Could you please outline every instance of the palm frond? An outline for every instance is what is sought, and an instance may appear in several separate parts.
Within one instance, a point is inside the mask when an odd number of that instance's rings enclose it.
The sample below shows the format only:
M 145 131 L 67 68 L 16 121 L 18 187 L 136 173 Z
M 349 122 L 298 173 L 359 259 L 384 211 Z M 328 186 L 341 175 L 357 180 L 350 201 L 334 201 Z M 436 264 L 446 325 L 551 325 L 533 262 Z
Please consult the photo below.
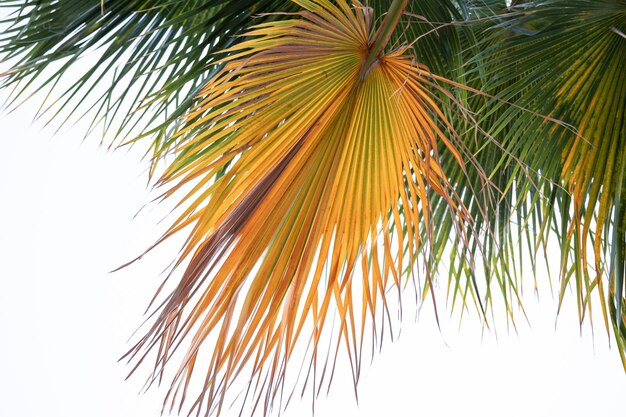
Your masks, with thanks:
M 624 187 L 626 136 L 626 40 L 618 34 L 626 26 L 626 4 L 623 0 L 523 2 L 513 9 L 514 14 L 486 31 L 481 44 L 482 51 L 471 59 L 476 65 L 475 73 L 480 75 L 481 89 L 499 97 L 500 102 L 488 101 L 479 110 L 481 125 L 500 140 L 506 152 L 495 159 L 496 176 L 504 179 L 520 207 L 528 214 L 519 220 L 524 224 L 534 223 L 530 246 L 541 247 L 553 234 L 557 236 L 562 253 L 560 294 L 561 300 L 572 278 L 576 289 L 580 320 L 591 313 L 591 301 L 595 292 L 599 297 L 603 315 L 609 326 L 609 309 L 621 354 L 625 345 L 619 330 L 624 324 L 624 276 Z M 564 122 L 560 125 L 546 123 L 535 114 L 547 115 Z M 523 162 L 531 175 L 523 175 L 512 157 Z M 521 112 L 520 107 L 533 110 Z
M 236 380 L 248 380 L 254 403 L 270 409 L 285 382 L 289 361 L 298 345 L 304 343 L 310 365 L 312 390 L 319 392 L 324 381 L 332 379 L 325 369 L 344 343 L 351 364 L 355 385 L 359 378 L 364 340 L 379 338 L 389 290 L 405 286 L 405 270 L 414 268 L 425 245 L 431 227 L 429 195 L 432 190 L 443 198 L 460 225 L 469 220 L 465 208 L 454 193 L 440 164 L 440 142 L 461 168 L 464 159 L 452 143 L 454 131 L 442 112 L 436 92 L 442 90 L 426 67 L 415 63 L 403 47 L 380 56 L 369 69 L 365 65 L 371 46 L 376 44 L 370 8 L 338 2 L 297 0 L 304 10 L 295 18 L 256 25 L 246 35 L 246 40 L 227 50 L 224 67 L 201 91 L 201 100 L 178 133 L 177 158 L 167 169 L 160 183 L 171 186 L 168 196 L 193 183 L 193 189 L 181 197 L 188 207 L 163 238 L 187 228 L 191 232 L 179 260 L 191 259 L 175 289 L 161 303 L 155 323 L 128 355 L 142 361 L 147 351 L 158 346 L 154 379 L 181 345 L 186 344 L 183 362 L 176 374 L 168 399 L 172 405 L 185 398 L 193 372 L 203 373 L 205 384 L 192 408 L 220 412 L 227 388 Z M 215 341 L 207 370 L 195 369 L 203 346 L 213 335 Z M 334 328 L 335 345 L 322 363 L 319 341 Z M 327 321 L 335 312 L 339 322 L 334 326 Z
M 41 103 L 39 116 L 58 125 L 83 118 L 90 121 L 86 134 L 93 133 L 95 128 L 102 128 L 103 138 L 121 141 L 147 136 L 154 141 L 155 156 L 163 154 L 179 117 L 188 112 L 198 91 L 215 72 L 209 69 L 217 53 L 238 40 L 237 35 L 259 14 L 270 11 L 294 11 L 297 7 L 290 2 L 271 0 L 250 1 L 186 0 L 152 1 L 122 0 L 91 1 L 75 0 L 19 1 L 1 0 L 0 5 L 11 12 L 1 24 L 5 29 L 0 36 L 0 58 L 11 67 L 0 73 L 0 88 L 12 88 L 12 93 L 6 105 L 17 105 L 35 94 Z M 276 17 L 268 14 L 256 17 L 259 23 Z

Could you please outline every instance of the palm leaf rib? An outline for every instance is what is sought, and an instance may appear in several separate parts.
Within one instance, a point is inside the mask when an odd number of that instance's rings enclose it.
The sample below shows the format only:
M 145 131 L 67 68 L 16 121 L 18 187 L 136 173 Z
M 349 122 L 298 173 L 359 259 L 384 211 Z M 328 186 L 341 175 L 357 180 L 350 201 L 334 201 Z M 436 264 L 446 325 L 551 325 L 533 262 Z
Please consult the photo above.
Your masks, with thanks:
M 246 40 L 229 49 L 224 68 L 203 88 L 199 105 L 188 117 L 193 122 L 179 132 L 178 155 L 161 180 L 175 188 L 191 181 L 205 185 L 188 198 L 189 210 L 174 223 L 171 230 L 187 227 L 192 231 L 180 258 L 191 258 L 175 290 L 164 301 L 154 325 L 129 354 L 133 356 L 159 345 L 155 373 L 168 361 L 181 338 L 187 338 L 185 358 L 173 381 L 178 385 L 168 398 L 173 403 L 185 393 L 202 345 L 212 333 L 217 337 L 200 397 L 209 410 L 220 410 L 226 388 L 246 370 L 264 409 L 270 407 L 286 378 L 286 365 L 301 339 L 310 345 L 308 357 L 317 376 L 318 341 L 329 331 L 328 317 L 335 310 L 338 316 L 335 356 L 340 342 L 345 343 L 352 367 L 354 382 L 358 381 L 367 322 L 376 323 L 390 287 L 402 287 L 403 271 L 414 266 L 424 245 L 422 226 L 430 224 L 429 190 L 443 197 L 460 223 L 469 220 L 461 203 L 452 193 L 439 161 L 439 142 L 463 165 L 462 158 L 445 134 L 451 129 L 430 90 L 434 86 L 427 68 L 414 64 L 402 49 L 381 56 L 363 78 L 361 70 L 372 42 L 371 9 L 321 0 L 297 2 L 306 9 L 295 18 L 257 25 L 246 34 Z M 311 383 L 318 393 L 324 378 Z M 406 258 L 401 249 L 409 245 Z

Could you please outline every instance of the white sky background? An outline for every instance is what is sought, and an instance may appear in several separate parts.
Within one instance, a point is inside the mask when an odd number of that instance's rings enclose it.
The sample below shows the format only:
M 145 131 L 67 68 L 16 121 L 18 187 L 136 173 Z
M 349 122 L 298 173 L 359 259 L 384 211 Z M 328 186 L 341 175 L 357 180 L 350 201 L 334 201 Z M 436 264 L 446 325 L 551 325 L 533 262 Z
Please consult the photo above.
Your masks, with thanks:
M 116 360 L 131 346 L 126 342 L 142 320 L 143 312 L 160 280 L 160 272 L 176 254 L 177 245 L 170 245 L 119 273 L 107 273 L 142 252 L 160 235 L 168 221 L 156 224 L 168 214 L 168 207 L 150 206 L 133 219 L 134 214 L 156 195 L 146 189 L 147 165 L 139 149 L 108 152 L 98 145 L 101 138 L 96 135 L 82 142 L 83 128 L 63 129 L 56 135 L 40 123 L 31 124 L 37 106 L 32 101 L 13 114 L 0 116 L 0 399 L 0 417 L 158 417 L 165 389 L 154 389 L 140 395 L 143 378 L 124 379 L 130 368 Z M 350 378 L 337 377 L 330 395 L 316 401 L 316 415 L 325 417 L 434 416 L 482 415 L 487 416 L 560 416 L 623 415 L 626 379 L 616 348 L 610 349 L 597 303 L 595 341 L 588 325 L 580 332 L 573 304 L 566 305 L 555 329 L 556 301 L 550 293 L 545 273 L 538 277 L 542 287 L 540 304 L 529 290 L 524 301 L 532 326 L 528 326 L 518 314 L 518 333 L 510 332 L 502 324 L 496 333 L 482 331 L 476 315 L 465 320 L 459 331 L 457 319 L 450 319 L 441 305 L 442 332 L 437 329 L 430 304 L 425 306 L 417 323 L 406 313 L 400 339 L 390 344 L 387 340 L 381 352 L 364 372 L 359 388 L 360 406 L 355 405 Z M 309 398 L 293 401 L 285 416 L 310 416 Z M 223 416 L 237 416 L 237 408 Z
M 175 257 L 174 245 L 116 274 L 107 273 L 152 244 L 167 222 L 156 225 L 169 211 L 151 205 L 133 220 L 133 216 L 153 195 L 146 190 L 146 162 L 141 162 L 139 150 L 108 152 L 98 146 L 99 136 L 82 141 L 82 129 L 65 129 L 53 137 L 51 129 L 41 130 L 41 124 L 30 124 L 35 108 L 31 102 L 18 111 L 0 118 L 1 146 L 0 157 L 0 417 L 158 416 L 164 389 L 154 389 L 140 396 L 141 377 L 123 381 L 129 368 L 116 361 L 129 346 L 126 341 L 142 320 L 143 311 L 157 286 L 164 257 Z M 595 348 L 588 325 L 580 337 L 575 312 L 569 304 L 555 327 L 556 306 L 544 277 L 541 309 L 532 294 L 526 294 L 526 305 L 533 327 L 526 325 L 519 316 L 519 334 L 510 333 L 501 325 L 497 336 L 489 332 L 482 335 L 477 317 L 465 321 L 458 332 L 457 321 L 442 313 L 444 329 L 439 333 L 428 305 L 416 324 L 408 316 L 403 325 L 401 338 L 393 343 L 386 343 L 381 354 L 366 369 L 360 387 L 360 407 L 354 403 L 350 381 L 337 379 L 330 396 L 317 401 L 316 416 L 442 416 L 471 415 L 550 416 L 623 415 L 626 381 L 616 349 L 610 349 L 600 319 L 596 324 Z M 285 416 L 308 415 L 311 406 L 308 399 L 295 401 Z

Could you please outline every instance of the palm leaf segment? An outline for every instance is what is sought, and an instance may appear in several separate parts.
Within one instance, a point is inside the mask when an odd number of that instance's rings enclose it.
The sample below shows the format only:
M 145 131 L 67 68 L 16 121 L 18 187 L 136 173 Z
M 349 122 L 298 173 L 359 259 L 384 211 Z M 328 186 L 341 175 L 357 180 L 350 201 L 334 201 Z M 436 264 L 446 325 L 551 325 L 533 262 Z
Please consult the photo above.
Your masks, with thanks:
M 330 314 L 337 312 L 336 347 L 329 351 L 332 358 L 344 342 L 357 383 L 367 325 L 375 334 L 390 286 L 401 288 L 404 269 L 413 268 L 423 244 L 421 225 L 429 223 L 429 188 L 446 198 L 455 217 L 464 221 L 466 213 L 453 196 L 439 162 L 438 141 L 462 164 L 461 156 L 449 141 L 450 128 L 438 106 L 428 70 L 398 50 L 377 58 L 369 69 L 364 66 L 371 46 L 377 41 L 371 27 L 371 9 L 339 2 L 298 0 L 304 10 L 292 19 L 257 25 L 246 34 L 247 39 L 231 49 L 223 70 L 202 89 L 200 106 L 188 117 L 192 122 L 179 132 L 178 156 L 166 172 L 161 182 L 173 185 L 168 195 L 192 182 L 194 189 L 183 197 L 189 206 L 166 236 L 188 227 L 191 231 L 180 260 L 191 257 L 178 286 L 164 301 L 155 324 L 130 354 L 158 345 L 157 370 L 168 361 L 181 338 L 188 339 L 187 349 L 169 398 L 173 403 L 184 395 L 202 346 L 211 334 L 216 340 L 206 373 L 206 383 L 194 407 L 221 407 L 225 389 L 245 372 L 252 375 L 250 385 L 265 407 L 271 405 L 285 380 L 286 365 L 301 339 L 307 342 L 315 386 L 318 390 L 325 377 L 317 377 L 319 339 L 334 326 L 328 324 Z

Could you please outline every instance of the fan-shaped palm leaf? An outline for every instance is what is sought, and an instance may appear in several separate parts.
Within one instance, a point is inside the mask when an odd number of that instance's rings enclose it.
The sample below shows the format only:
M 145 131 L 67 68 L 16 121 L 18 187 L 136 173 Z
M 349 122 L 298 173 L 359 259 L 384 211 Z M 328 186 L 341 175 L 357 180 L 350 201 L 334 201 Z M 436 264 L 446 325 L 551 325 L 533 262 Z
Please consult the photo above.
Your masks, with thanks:
M 593 293 L 597 288 L 605 318 L 608 324 L 607 306 L 611 309 L 620 351 L 624 350 L 624 332 L 618 330 L 625 322 L 623 307 L 625 225 L 624 210 L 624 180 L 626 139 L 626 41 L 620 34 L 626 26 L 626 3 L 621 0 L 579 0 L 520 4 L 515 10 L 515 15 L 488 30 L 482 45 L 483 50 L 472 58 L 482 76 L 481 88 L 498 96 L 505 102 L 514 102 L 523 107 L 562 120 L 573 128 L 546 123 L 540 118 L 504 103 L 489 102 L 481 111 L 481 125 L 497 137 L 509 154 L 523 161 L 533 175 L 520 175 L 518 166 L 510 156 L 502 155 L 495 159 L 499 166 L 497 175 L 515 192 L 518 200 L 531 217 L 521 222 L 534 222 L 538 240 L 548 240 L 551 227 L 556 231 L 562 251 L 560 296 L 564 294 L 570 279 L 574 277 L 581 321 L 590 308 Z M 590 267 L 588 244 L 593 245 L 594 268 Z M 543 192 L 527 198 L 527 193 L 538 185 Z M 610 275 L 609 289 L 605 288 L 602 276 Z
M 414 62 L 403 48 L 381 56 L 375 51 L 386 42 L 384 29 L 373 35 L 371 9 L 339 2 L 298 0 L 305 10 L 292 19 L 258 25 L 246 34 L 247 40 L 228 50 L 224 69 L 202 89 L 200 105 L 189 115 L 190 122 L 179 133 L 178 156 L 165 173 L 161 182 L 174 184 L 168 195 L 190 182 L 196 185 L 183 199 L 189 206 L 165 237 L 187 227 L 191 232 L 180 259 L 191 258 L 179 283 L 162 304 L 155 324 L 133 350 L 133 355 L 158 345 L 157 370 L 167 362 L 182 339 L 189 339 L 183 363 L 175 377 L 179 387 L 169 395 L 173 403 L 179 393 L 183 399 L 201 348 L 212 333 L 217 338 L 205 377 L 206 383 L 195 406 L 221 407 L 224 392 L 234 379 L 250 376 L 256 394 L 268 408 L 285 381 L 286 365 L 301 340 L 310 345 L 309 356 L 313 372 L 317 375 L 320 337 L 329 331 L 329 311 L 336 311 L 339 319 L 335 341 L 345 343 L 357 383 L 366 326 L 372 325 L 374 333 L 391 286 L 403 287 L 404 269 L 413 267 L 424 244 L 422 225 L 430 226 L 429 188 L 443 197 L 459 221 L 467 221 L 467 214 L 452 191 L 439 162 L 439 141 L 462 167 L 463 161 L 448 137 L 453 133 L 431 89 L 437 89 L 427 68 Z M 323 378 L 312 383 L 318 388 Z M 406 244 L 409 256 L 402 256 Z

